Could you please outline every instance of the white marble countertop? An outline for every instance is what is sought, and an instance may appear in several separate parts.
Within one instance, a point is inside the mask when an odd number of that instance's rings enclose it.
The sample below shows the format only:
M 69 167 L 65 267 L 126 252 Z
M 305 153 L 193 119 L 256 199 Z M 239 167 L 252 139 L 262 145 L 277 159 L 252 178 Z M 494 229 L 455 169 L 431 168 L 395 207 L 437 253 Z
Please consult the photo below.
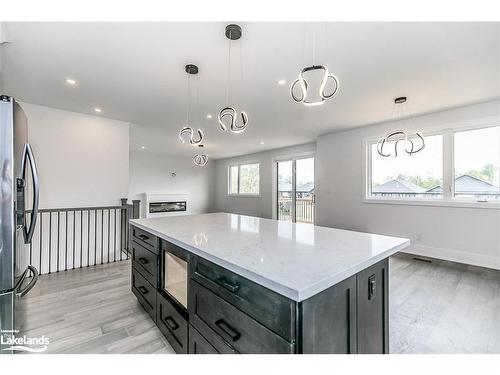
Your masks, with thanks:
M 408 246 L 411 241 L 407 239 L 317 226 L 309 224 L 295 224 L 287 222 L 226 213 L 204 214 L 130 220 L 132 224 L 175 244 L 193 253 L 296 301 L 302 301 L 330 287 Z

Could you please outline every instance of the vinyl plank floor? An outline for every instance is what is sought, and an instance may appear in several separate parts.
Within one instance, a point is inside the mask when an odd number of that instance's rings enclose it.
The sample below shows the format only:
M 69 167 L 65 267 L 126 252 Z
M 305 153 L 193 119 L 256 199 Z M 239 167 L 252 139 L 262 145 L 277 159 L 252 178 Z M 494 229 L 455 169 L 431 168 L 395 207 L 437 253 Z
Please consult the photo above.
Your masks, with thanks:
M 400 253 L 390 258 L 390 353 L 500 353 L 500 271 L 432 259 L 430 263 L 415 260 L 413 255 Z M 19 312 L 24 315 L 22 333 L 32 337 L 44 335 L 51 340 L 47 353 L 174 353 L 172 348 L 130 291 L 130 261 L 121 261 L 116 263 L 60 272 L 41 276 L 36 286 L 22 301 Z
M 413 255 L 401 253 L 390 258 L 390 353 L 500 353 L 500 271 L 434 259 L 429 263 L 414 259 Z
M 61 353 L 90 353 L 94 354 L 117 353 L 175 353 L 149 316 L 142 308 L 130 290 L 130 261 L 119 262 L 66 271 L 40 276 L 39 281 L 30 293 L 19 301 L 19 314 L 24 318 L 18 319 L 22 322 L 21 333 L 31 337 L 38 337 L 44 335 L 51 340 L 46 353 L 54 354 Z

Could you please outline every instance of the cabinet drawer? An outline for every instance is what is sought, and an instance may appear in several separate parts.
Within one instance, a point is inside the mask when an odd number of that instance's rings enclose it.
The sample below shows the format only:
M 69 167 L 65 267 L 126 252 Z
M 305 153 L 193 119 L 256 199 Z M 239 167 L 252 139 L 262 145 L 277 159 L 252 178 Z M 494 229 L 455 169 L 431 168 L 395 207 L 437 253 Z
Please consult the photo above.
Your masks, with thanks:
M 219 352 L 199 333 L 193 326 L 189 326 L 189 354 L 218 354 Z
M 185 319 L 168 300 L 159 293 L 157 295 L 157 324 L 159 328 L 173 348 L 178 353 L 187 353 L 188 349 L 188 324 Z
M 259 285 L 245 278 L 201 258 L 195 256 L 191 256 L 190 267 L 190 272 L 191 278 L 221 297 L 262 324 L 288 341 L 292 341 L 295 336 L 295 302 L 277 293 Z
M 132 256 L 135 263 L 136 267 L 144 271 L 143 274 L 154 287 L 157 283 L 157 262 L 158 256 L 137 243 L 132 242 Z
M 257 353 L 293 353 L 294 349 L 294 345 L 290 343 L 233 306 L 206 288 L 194 281 L 190 282 L 190 317 L 190 322 L 209 340 L 211 339 L 206 336 L 207 327 L 213 331 L 229 345 L 237 351 L 244 354 Z
M 132 266 L 132 290 L 145 310 L 150 314 L 154 321 L 156 321 L 156 290 L 139 271 L 136 267 Z
M 148 232 L 138 228 L 132 225 L 131 230 L 132 239 L 154 253 L 158 255 L 158 246 L 159 246 L 157 237 Z

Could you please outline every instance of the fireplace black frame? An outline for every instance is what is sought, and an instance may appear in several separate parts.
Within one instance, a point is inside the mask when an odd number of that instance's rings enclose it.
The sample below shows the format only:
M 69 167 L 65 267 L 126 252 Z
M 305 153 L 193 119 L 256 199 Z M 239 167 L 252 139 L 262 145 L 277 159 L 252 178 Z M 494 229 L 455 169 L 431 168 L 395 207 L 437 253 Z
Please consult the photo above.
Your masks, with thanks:
M 160 201 L 158 202 L 149 202 L 148 209 L 150 214 L 164 213 L 177 212 L 183 212 L 187 211 L 187 201 Z

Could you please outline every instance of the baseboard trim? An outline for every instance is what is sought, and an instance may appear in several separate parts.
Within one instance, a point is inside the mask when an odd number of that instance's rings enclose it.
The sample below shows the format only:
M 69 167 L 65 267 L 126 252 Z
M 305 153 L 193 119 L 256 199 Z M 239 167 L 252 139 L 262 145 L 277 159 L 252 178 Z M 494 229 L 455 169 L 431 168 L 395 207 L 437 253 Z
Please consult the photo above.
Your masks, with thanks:
M 423 256 L 445 260 L 461 263 L 500 270 L 500 256 L 497 257 L 481 254 L 466 252 L 451 249 L 434 247 L 423 245 L 417 245 L 413 244 L 406 248 L 405 248 L 403 252 L 416 255 Z

